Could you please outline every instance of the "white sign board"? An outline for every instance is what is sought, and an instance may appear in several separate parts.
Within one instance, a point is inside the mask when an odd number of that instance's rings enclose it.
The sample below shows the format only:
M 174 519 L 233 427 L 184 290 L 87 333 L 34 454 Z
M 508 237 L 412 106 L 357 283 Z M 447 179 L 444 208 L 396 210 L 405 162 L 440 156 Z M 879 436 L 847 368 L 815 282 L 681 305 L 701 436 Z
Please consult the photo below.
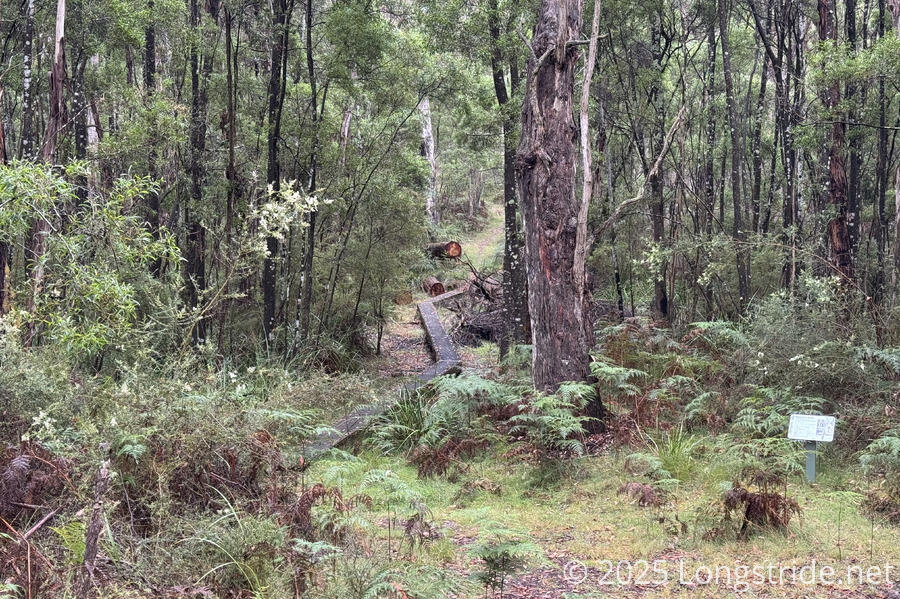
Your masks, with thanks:
M 809 441 L 828 442 L 833 441 L 836 419 L 832 416 L 793 414 L 790 417 L 788 436 L 789 439 Z

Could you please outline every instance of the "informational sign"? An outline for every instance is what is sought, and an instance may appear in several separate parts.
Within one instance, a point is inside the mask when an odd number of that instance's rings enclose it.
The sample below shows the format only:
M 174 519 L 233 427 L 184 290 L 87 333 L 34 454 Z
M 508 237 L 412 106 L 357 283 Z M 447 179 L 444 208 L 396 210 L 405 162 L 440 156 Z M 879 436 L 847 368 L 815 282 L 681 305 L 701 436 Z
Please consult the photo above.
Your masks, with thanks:
M 788 434 L 789 439 L 808 441 L 825 442 L 829 442 L 833 441 L 836 421 L 835 417 L 831 416 L 798 414 L 792 414 L 790 418 Z

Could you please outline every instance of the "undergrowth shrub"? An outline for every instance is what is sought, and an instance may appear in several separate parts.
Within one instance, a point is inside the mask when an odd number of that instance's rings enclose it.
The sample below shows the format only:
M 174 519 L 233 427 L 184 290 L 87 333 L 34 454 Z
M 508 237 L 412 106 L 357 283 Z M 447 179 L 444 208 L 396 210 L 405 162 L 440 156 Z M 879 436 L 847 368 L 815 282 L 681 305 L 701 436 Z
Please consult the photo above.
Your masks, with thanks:
M 584 440 L 585 424 L 591 421 L 591 417 L 583 415 L 584 408 L 595 395 L 594 389 L 588 385 L 572 383 L 562 384 L 555 394 L 535 393 L 525 399 L 520 408 L 521 412 L 511 417 L 512 433 L 522 435 L 537 449 L 539 458 L 542 462 L 550 459 L 561 452 L 579 456 L 585 453 Z
M 892 523 L 900 525 L 900 429 L 892 429 L 871 443 L 859 456 L 860 463 L 868 477 L 874 481 L 863 504 L 864 509 L 871 513 L 883 516 Z
M 480 538 L 470 551 L 471 555 L 479 560 L 481 568 L 476 572 L 475 577 L 483 586 L 485 591 L 490 590 L 498 594 L 502 599 L 507 579 L 510 575 L 514 574 L 530 563 L 544 557 L 540 547 L 529 541 L 525 540 L 526 535 L 511 529 L 492 523 L 487 523 Z

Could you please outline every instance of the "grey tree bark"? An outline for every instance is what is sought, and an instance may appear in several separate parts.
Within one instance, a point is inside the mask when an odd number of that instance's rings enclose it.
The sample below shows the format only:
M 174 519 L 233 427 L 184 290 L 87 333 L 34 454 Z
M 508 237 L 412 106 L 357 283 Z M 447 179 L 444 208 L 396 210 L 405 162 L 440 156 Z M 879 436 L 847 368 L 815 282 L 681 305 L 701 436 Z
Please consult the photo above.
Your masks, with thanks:
M 577 47 L 572 42 L 580 39 L 582 27 L 582 2 L 578 0 L 542 0 L 531 48 L 522 118 L 522 133 L 516 160 L 517 176 L 524 214 L 529 307 L 532 320 L 533 344 L 533 375 L 535 387 L 552 392 L 564 381 L 584 381 L 589 377 L 590 322 L 586 317 L 583 281 L 575 280 L 576 255 L 584 250 L 579 247 L 578 220 L 582 204 L 575 194 L 578 129 L 573 119 L 574 91 L 574 72 L 578 57 Z

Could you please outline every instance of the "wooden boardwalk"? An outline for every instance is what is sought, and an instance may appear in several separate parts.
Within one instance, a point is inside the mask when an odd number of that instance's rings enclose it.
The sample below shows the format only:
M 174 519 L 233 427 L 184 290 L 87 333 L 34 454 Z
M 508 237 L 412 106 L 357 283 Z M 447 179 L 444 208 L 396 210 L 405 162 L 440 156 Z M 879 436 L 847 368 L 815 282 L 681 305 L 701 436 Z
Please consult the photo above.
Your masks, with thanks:
M 450 373 L 459 372 L 460 357 L 450 337 L 442 325 L 436 309 L 437 305 L 467 291 L 468 286 L 460 288 L 420 302 L 417 307 L 419 319 L 424 329 L 426 342 L 433 359 L 434 363 L 417 375 L 413 381 L 401 387 L 391 399 L 370 405 L 360 406 L 348 415 L 331 424 L 332 430 L 319 436 L 305 447 L 306 460 L 310 460 L 324 452 L 340 445 L 367 427 L 374 419 L 383 414 L 399 401 L 422 387 L 435 378 Z

